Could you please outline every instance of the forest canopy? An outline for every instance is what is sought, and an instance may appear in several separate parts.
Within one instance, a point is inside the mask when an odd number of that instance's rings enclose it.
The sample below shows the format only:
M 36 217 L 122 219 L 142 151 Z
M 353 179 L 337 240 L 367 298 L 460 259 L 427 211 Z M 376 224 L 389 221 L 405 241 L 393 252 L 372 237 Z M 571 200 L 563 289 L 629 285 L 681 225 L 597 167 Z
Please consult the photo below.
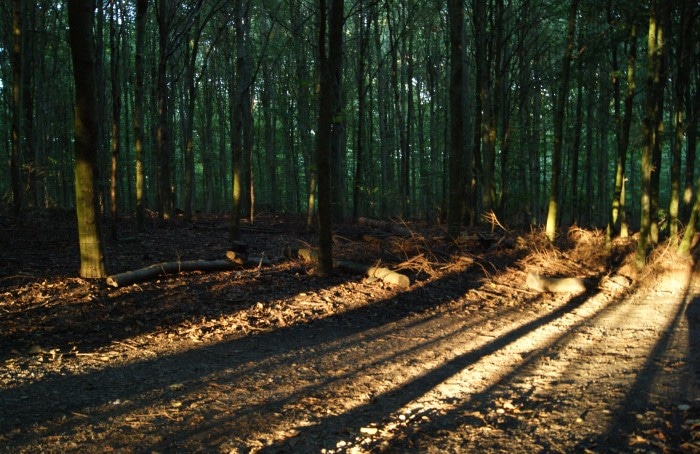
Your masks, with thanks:
M 372 216 L 445 221 L 448 209 L 462 225 L 480 222 L 482 213 L 493 212 L 510 225 L 543 225 L 554 207 L 555 224 L 607 227 L 610 235 L 642 230 L 645 245 L 659 241 L 659 235 L 678 235 L 689 223 L 697 190 L 697 110 L 700 103 L 700 20 L 697 1 L 628 1 L 503 0 L 452 2 L 431 1 L 357 0 L 343 4 L 341 62 L 331 95 L 330 194 L 333 220 Z M 178 213 L 235 213 L 252 217 L 259 211 L 306 213 L 310 222 L 315 213 L 317 174 L 315 147 L 319 117 L 319 46 L 319 3 L 300 0 L 97 0 L 93 12 L 99 204 L 104 214 L 114 217 L 152 211 L 163 220 Z M 65 2 L 14 0 L 0 4 L 0 89 L 2 102 L 0 112 L 0 191 L 4 205 L 16 209 L 76 206 L 73 104 L 75 89 L 68 37 L 68 9 Z M 460 207 L 449 200 L 456 189 Z

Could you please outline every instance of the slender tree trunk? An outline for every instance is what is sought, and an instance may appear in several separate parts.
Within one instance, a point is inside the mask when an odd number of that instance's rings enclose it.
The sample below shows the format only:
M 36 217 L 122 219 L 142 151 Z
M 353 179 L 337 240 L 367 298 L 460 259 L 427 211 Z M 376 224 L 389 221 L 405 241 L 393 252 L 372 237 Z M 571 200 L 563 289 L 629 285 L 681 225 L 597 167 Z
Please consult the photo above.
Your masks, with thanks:
M 578 168 L 581 143 L 581 138 L 583 123 L 583 87 L 584 81 L 580 79 L 583 77 L 583 65 L 579 62 L 579 80 L 577 86 L 576 104 L 574 126 L 574 134 L 572 146 L 571 196 L 572 216 L 572 224 L 580 223 L 579 202 L 580 196 L 578 182 Z
M 687 132 L 686 120 L 690 113 L 685 110 L 685 98 L 690 82 L 690 75 L 693 58 L 693 23 L 697 23 L 695 10 L 697 2 L 693 1 L 680 2 L 680 37 L 677 41 L 678 45 L 675 82 L 673 94 L 675 139 L 672 144 L 671 151 L 671 193 L 669 211 L 669 232 L 671 241 L 677 241 L 680 221 L 679 219 L 681 199 L 681 168 L 682 150 Z
M 367 17 L 364 8 L 364 2 L 360 0 L 359 6 L 358 17 L 356 21 L 356 32 L 359 38 L 359 49 L 357 63 L 357 72 L 356 79 L 358 98 L 358 104 L 355 155 L 355 168 L 353 188 L 353 203 L 352 218 L 355 223 L 358 218 L 361 196 L 361 190 L 363 183 L 364 165 L 364 131 L 366 126 L 365 121 L 365 97 L 366 93 L 365 82 L 365 64 L 367 56 L 367 41 L 368 27 L 366 24 Z
M 658 188 L 654 191 L 654 173 L 658 174 L 658 168 L 654 169 L 657 151 L 660 147 L 663 124 L 662 108 L 663 104 L 663 70 L 664 44 L 667 40 L 663 10 L 666 6 L 663 1 L 652 0 L 649 18 L 648 43 L 648 67 L 645 117 L 643 123 L 643 132 L 644 142 L 641 161 L 641 202 L 640 235 L 635 260 L 636 267 L 640 269 L 644 267 L 646 260 L 648 245 L 658 242 L 658 225 L 655 221 L 656 215 L 654 208 L 659 205 L 653 201 L 658 195 Z
M 548 212 L 546 228 L 546 235 L 550 241 L 554 241 L 556 235 L 557 219 L 559 204 L 559 188 L 563 141 L 564 118 L 569 84 L 571 62 L 573 53 L 575 32 L 576 28 L 576 17 L 580 0 L 571 0 L 569 11 L 565 49 L 562 64 L 561 84 L 559 90 L 556 101 L 556 107 L 554 111 L 554 144 L 552 158 L 552 177 L 550 183 L 550 188 Z
M 135 57 L 134 96 L 134 118 L 135 162 L 135 185 L 136 207 L 137 227 L 140 232 L 143 232 L 145 228 L 144 185 L 145 176 L 144 165 L 144 106 L 145 102 L 144 95 L 144 51 L 148 0 L 137 0 L 136 4 Z
M 80 276 L 84 278 L 101 278 L 106 276 L 104 252 L 100 229 L 100 215 L 98 193 L 97 144 L 97 111 L 95 69 L 95 51 L 93 41 L 93 23 L 94 0 L 73 0 L 68 3 L 69 37 L 74 73 L 75 89 L 75 178 L 76 202 L 80 255 Z
M 21 175 L 22 149 L 24 140 L 23 135 L 23 117 L 24 113 L 23 100 L 23 61 L 22 54 L 23 26 L 22 22 L 23 14 L 23 0 L 13 0 L 12 5 L 13 18 L 12 31 L 13 40 L 12 45 L 12 125 L 11 138 L 12 142 L 10 167 L 11 171 L 13 202 L 13 211 L 16 217 L 20 215 L 23 203 L 23 185 Z
M 243 192 L 243 120 L 243 100 L 246 82 L 243 75 L 244 67 L 244 55 L 245 51 L 244 42 L 245 37 L 244 32 L 243 0 L 235 0 L 234 24 L 236 43 L 236 54 L 235 77 L 230 78 L 232 82 L 229 87 L 231 95 L 231 136 L 232 158 L 232 209 L 230 231 L 230 241 L 238 241 L 240 234 L 240 223 Z
M 378 10 L 378 1 L 373 4 L 375 25 L 374 28 L 374 37 L 375 51 L 378 60 L 377 81 L 377 111 L 379 132 L 380 152 L 380 156 L 379 160 L 380 164 L 379 203 L 380 207 L 379 214 L 383 217 L 387 215 L 389 211 L 389 207 L 387 201 L 389 196 L 388 189 L 392 186 L 393 178 L 390 155 L 393 145 L 391 136 L 387 110 L 387 95 L 389 83 L 387 73 L 388 71 L 386 59 L 383 58 L 382 43 L 382 28 Z
M 118 160 L 121 145 L 120 141 L 121 137 L 120 121 L 121 117 L 121 86 L 120 73 L 121 53 L 120 46 L 121 36 L 121 31 L 117 32 L 117 27 L 121 29 L 121 25 L 117 25 L 117 10 L 116 0 L 110 0 L 110 48 L 111 56 L 110 60 L 112 105 L 111 150 L 110 183 L 110 215 L 111 219 L 110 228 L 111 238 L 116 239 L 118 234 L 117 183 L 119 178 L 118 171 Z
M 172 0 L 159 0 L 157 13 L 159 34 L 159 56 L 157 76 L 157 109 L 158 115 L 157 138 L 157 158 L 158 166 L 157 177 L 158 199 L 158 217 L 161 222 L 165 219 L 171 218 L 173 210 L 171 184 L 170 135 L 170 114 L 169 110 L 170 104 L 168 82 L 168 69 L 170 34 L 170 5 Z
M 635 87 L 636 46 L 637 34 L 637 28 L 635 24 L 629 24 L 630 32 L 627 44 L 627 85 L 624 103 L 624 111 L 620 119 L 619 101 L 615 101 L 616 110 L 617 158 L 610 220 L 608 225 L 607 236 L 608 243 L 611 241 L 619 224 L 620 236 L 627 237 L 627 231 L 626 214 L 624 208 L 625 169 L 629 142 L 629 134 L 631 125 L 633 102 Z M 613 51 L 613 70 L 615 75 L 613 81 L 614 96 L 619 99 L 619 80 L 616 51 Z
M 464 67 L 463 58 L 464 52 L 463 45 L 464 9 L 462 0 L 449 0 L 448 9 L 450 32 L 450 103 L 449 107 L 450 117 L 449 190 L 448 225 L 448 234 L 450 238 L 457 239 L 460 233 L 461 225 L 464 182 L 462 178 L 462 161 L 464 154 L 465 145 L 463 119 L 463 107 L 462 78 Z
M 196 103 L 197 87 L 197 82 L 195 72 L 199 49 L 199 43 L 201 34 L 200 15 L 196 13 L 193 28 L 193 34 L 187 34 L 189 38 L 186 43 L 185 82 L 187 90 L 185 94 L 184 131 L 184 185 L 185 189 L 184 212 L 184 218 L 188 220 L 192 219 L 193 203 L 196 189 L 195 178 L 194 137 L 194 119 Z

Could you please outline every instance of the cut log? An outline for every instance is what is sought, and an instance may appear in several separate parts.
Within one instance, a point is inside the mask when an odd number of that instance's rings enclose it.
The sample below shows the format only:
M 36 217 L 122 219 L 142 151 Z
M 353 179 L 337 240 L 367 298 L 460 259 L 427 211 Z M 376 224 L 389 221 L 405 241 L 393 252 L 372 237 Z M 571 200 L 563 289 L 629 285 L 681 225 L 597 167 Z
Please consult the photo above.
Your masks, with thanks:
M 533 272 L 527 274 L 526 285 L 529 289 L 539 292 L 564 293 L 581 293 L 586 291 L 584 280 L 579 278 L 554 278 L 541 276 Z
M 366 265 L 348 261 L 334 260 L 334 267 L 338 269 L 349 273 L 362 275 L 371 278 L 375 278 L 387 283 L 398 286 L 399 287 L 406 288 L 410 286 L 410 279 L 405 275 L 393 271 L 387 268 L 383 267 L 368 266 Z
M 390 284 L 405 288 L 410 286 L 410 279 L 406 276 L 384 267 L 377 267 L 349 261 L 338 260 L 334 260 L 333 263 L 334 268 L 349 273 L 362 275 L 371 278 L 375 278 Z M 317 251 L 305 248 L 296 248 L 288 247 L 283 250 L 283 256 L 290 258 L 300 258 L 307 262 L 313 263 L 317 263 Z
M 107 284 L 113 287 L 117 287 L 150 280 L 161 276 L 178 274 L 182 272 L 198 271 L 209 272 L 233 270 L 242 267 L 252 267 L 266 265 L 270 265 L 270 261 L 264 258 L 258 257 L 248 257 L 244 254 L 229 251 L 226 253 L 227 259 L 207 260 L 199 260 L 175 262 L 166 262 L 152 265 L 141 269 L 126 272 L 106 277 Z
M 107 284 L 113 287 L 118 287 L 148 280 L 161 276 L 191 271 L 217 271 L 230 270 L 240 266 L 227 259 L 219 260 L 204 260 L 173 262 L 167 262 L 156 264 L 137 270 L 125 272 L 107 277 Z

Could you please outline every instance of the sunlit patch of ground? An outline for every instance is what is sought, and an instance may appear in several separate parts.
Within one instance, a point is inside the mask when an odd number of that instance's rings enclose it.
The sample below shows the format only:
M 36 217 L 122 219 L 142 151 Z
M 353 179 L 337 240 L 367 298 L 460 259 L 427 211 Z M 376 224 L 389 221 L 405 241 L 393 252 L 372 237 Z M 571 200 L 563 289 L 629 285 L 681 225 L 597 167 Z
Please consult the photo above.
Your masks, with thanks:
M 348 230 L 338 239 L 338 253 L 371 263 L 378 257 L 411 275 L 413 284 L 407 291 L 347 274 L 321 280 L 311 276 L 312 266 L 299 261 L 280 261 L 269 267 L 208 274 L 198 273 L 169 277 L 117 289 L 60 275 L 38 279 L 18 272 L 7 274 L 0 304 L 0 442 L 15 452 L 118 451 L 335 452 L 418 451 L 425 452 L 582 452 L 684 449 L 695 448 L 700 405 L 698 388 L 700 331 L 700 280 L 691 263 L 678 261 L 660 251 L 648 272 L 635 276 L 622 272 L 632 249 L 629 242 L 617 242 L 613 258 L 606 250 L 601 232 L 573 229 L 553 248 L 539 234 L 508 238 L 510 246 L 486 234 L 458 251 L 430 241 L 436 234 L 416 229 L 412 237 L 365 246 Z M 201 224 L 157 232 L 133 245 L 120 243 L 109 246 L 129 268 L 169 259 L 174 246 L 182 259 L 222 255 L 226 249 L 225 224 L 212 218 Z M 536 293 L 525 286 L 525 275 L 530 271 L 586 279 L 588 291 L 579 295 Z M 252 249 L 271 252 L 289 244 L 303 244 L 310 238 L 289 236 L 290 228 L 249 233 Z

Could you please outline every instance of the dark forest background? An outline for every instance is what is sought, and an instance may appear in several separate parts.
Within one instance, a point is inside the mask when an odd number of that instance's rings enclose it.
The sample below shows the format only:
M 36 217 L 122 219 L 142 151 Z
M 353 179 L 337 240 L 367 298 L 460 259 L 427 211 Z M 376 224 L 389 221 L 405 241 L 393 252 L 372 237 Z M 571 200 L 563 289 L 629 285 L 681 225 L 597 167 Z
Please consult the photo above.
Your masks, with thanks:
M 75 99 L 86 86 L 76 83 L 75 55 L 89 56 L 94 73 L 95 173 L 99 212 L 111 216 L 114 236 L 120 216 L 152 214 L 161 220 L 198 213 L 237 213 L 252 220 L 260 212 L 304 214 L 314 226 L 319 173 L 331 183 L 322 195 L 330 198 L 330 216 L 335 223 L 363 216 L 448 222 L 453 233 L 492 212 L 511 226 L 544 225 L 553 239 L 555 226 L 574 224 L 607 229 L 609 237 L 641 230 L 642 250 L 666 237 L 676 238 L 695 224 L 698 111 L 700 104 L 700 10 L 696 1 L 556 0 L 421 1 L 369 0 L 342 1 L 268 0 L 103 0 L 83 2 L 90 19 L 89 41 L 69 41 L 69 9 L 66 2 L 13 0 L 0 3 L 0 160 L 0 195 L 17 216 L 31 208 L 76 207 Z M 329 126 L 328 166 L 318 167 L 319 133 Z

